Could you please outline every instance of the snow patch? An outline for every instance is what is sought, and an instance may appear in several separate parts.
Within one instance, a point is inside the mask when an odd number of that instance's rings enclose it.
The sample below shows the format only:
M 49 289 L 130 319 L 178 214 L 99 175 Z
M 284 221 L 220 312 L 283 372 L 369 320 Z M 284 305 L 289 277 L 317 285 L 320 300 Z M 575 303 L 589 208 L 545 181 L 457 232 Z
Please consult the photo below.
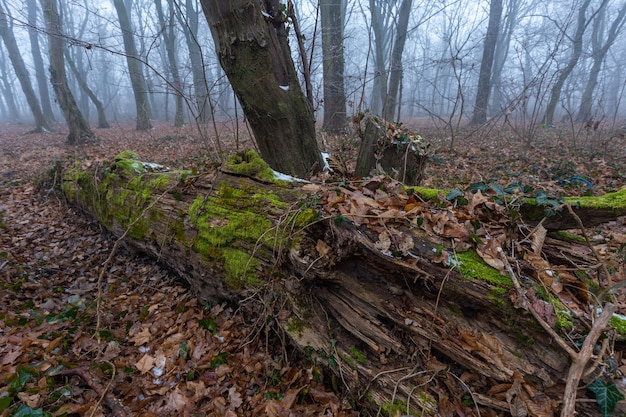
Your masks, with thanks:
M 328 162 L 331 157 L 329 153 L 325 152 L 322 152 L 321 154 L 324 162 L 324 166 L 323 170 L 333 171 L 332 168 L 330 168 L 329 162 Z
M 279 85 L 279 89 L 280 88 L 285 91 L 289 91 L 289 85 Z
M 291 176 L 286 174 L 281 173 L 273 170 L 273 173 L 276 180 L 288 181 L 289 182 L 294 182 L 309 183 L 309 181 Z

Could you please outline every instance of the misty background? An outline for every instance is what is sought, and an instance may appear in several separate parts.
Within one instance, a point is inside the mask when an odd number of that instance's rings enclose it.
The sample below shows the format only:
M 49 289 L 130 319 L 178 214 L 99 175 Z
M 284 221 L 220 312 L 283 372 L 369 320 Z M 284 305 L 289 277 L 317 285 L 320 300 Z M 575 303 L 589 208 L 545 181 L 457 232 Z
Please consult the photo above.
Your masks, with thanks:
M 305 0 L 283 5 L 293 7 L 301 35 L 303 50 L 299 50 L 293 19 L 288 21 L 291 50 L 305 90 L 304 73 L 310 68 L 310 90 L 317 120 L 324 129 L 337 134 L 354 114 L 367 110 L 386 118 L 442 128 L 452 135 L 461 125 L 505 125 L 524 138 L 540 129 L 578 124 L 590 129 L 621 129 L 626 111 L 623 100 L 626 83 L 625 0 L 578 0 L 574 1 L 504 0 L 483 1 L 381 0 Z M 105 127 L 113 123 L 137 123 L 137 129 L 150 128 L 150 123 L 138 123 L 138 101 L 144 99 L 148 120 L 163 120 L 178 126 L 244 117 L 215 53 L 213 41 L 199 0 L 63 0 L 56 3 L 59 21 L 58 32 L 45 24 L 44 11 L 54 0 L 0 0 L 0 123 L 34 123 L 33 99 L 39 106 L 46 125 L 64 121 L 50 82 L 50 39 L 61 39 L 69 86 L 84 117 L 95 127 Z

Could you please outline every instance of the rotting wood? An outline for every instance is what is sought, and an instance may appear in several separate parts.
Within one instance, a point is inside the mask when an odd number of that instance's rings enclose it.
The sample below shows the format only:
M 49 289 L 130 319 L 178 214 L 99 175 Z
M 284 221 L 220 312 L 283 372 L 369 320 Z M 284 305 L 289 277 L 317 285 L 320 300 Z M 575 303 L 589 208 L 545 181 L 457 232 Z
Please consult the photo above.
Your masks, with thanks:
M 444 378 L 449 373 L 473 375 L 484 382 L 472 388 L 479 406 L 492 407 L 498 403 L 488 397 L 485 386 L 512 383 L 515 375 L 521 375 L 539 391 L 554 390 L 565 382 L 569 366 L 567 354 L 554 348 L 552 339 L 529 314 L 516 308 L 508 293 L 486 282 L 468 278 L 434 260 L 440 244 L 418 229 L 406 229 L 412 235 L 417 262 L 382 254 L 372 236 L 364 228 L 317 213 L 318 207 L 302 207 L 308 198 L 297 183 L 270 183 L 261 174 L 262 169 L 240 170 L 234 167 L 208 173 L 172 172 L 140 161 L 127 153 L 110 164 L 87 164 L 66 169 L 62 189 L 68 201 L 96 218 L 118 237 L 132 224 L 141 224 L 127 235 L 128 245 L 158 259 L 190 283 L 192 291 L 202 300 L 237 302 L 260 290 L 289 303 L 290 313 L 275 316 L 294 344 L 313 358 L 326 363 L 355 397 L 365 404 L 383 407 L 411 403 L 410 409 L 432 412 L 437 395 L 425 381 Z M 146 221 L 134 222 L 158 194 L 160 200 L 144 216 Z M 254 229 L 260 224 L 267 224 L 261 232 Z

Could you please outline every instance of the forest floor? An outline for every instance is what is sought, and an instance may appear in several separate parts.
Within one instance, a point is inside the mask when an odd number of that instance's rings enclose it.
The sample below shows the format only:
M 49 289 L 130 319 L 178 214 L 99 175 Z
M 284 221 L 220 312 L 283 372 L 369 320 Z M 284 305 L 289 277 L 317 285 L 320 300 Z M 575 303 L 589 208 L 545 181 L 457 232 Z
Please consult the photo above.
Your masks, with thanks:
M 92 220 L 76 212 L 39 183 L 44 171 L 61 159 L 107 159 L 126 149 L 136 151 L 143 159 L 176 168 L 206 167 L 214 162 L 207 156 L 214 144 L 199 139 L 192 127 L 176 129 L 160 124 L 148 132 L 136 132 L 131 125 L 96 130 L 100 142 L 79 147 L 65 145 L 65 131 L 26 135 L 29 125 L 0 125 L 0 416 L 123 415 L 129 409 L 132 416 L 204 415 L 227 416 L 357 416 L 359 407 L 335 391 L 330 376 L 262 331 L 233 307 L 225 305 L 199 305 L 181 280 L 147 258 L 118 249 L 105 272 L 101 271 L 116 240 Z M 626 138 L 621 134 L 581 129 L 577 131 L 542 130 L 530 140 L 521 140 L 506 130 L 455 138 L 454 148 L 450 150 L 450 138 L 427 128 L 420 132 L 431 148 L 423 186 L 444 189 L 464 189 L 477 181 L 503 187 L 515 183 L 554 195 L 601 195 L 626 186 Z M 621 218 L 590 231 L 593 241 L 607 258 L 617 278 L 625 279 L 626 241 L 626 218 Z M 322 139 L 324 149 L 354 161 L 358 139 L 349 137 Z M 250 141 L 228 138 L 219 143 L 224 150 L 252 146 Z M 616 370 L 626 376 L 626 358 L 618 351 Z M 623 314 L 625 308 L 623 295 L 617 301 Z

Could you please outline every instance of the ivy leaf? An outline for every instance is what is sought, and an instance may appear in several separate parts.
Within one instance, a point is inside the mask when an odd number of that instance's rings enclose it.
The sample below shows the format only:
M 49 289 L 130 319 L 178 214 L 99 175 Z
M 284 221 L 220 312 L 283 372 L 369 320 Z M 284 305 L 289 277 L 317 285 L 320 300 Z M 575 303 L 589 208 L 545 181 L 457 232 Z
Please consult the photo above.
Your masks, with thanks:
M 594 393 L 596 397 L 596 400 L 604 417 L 608 417 L 613 411 L 618 401 L 624 400 L 624 396 L 617 388 L 613 380 L 608 383 L 601 379 L 596 379 L 589 385 L 588 389 Z

